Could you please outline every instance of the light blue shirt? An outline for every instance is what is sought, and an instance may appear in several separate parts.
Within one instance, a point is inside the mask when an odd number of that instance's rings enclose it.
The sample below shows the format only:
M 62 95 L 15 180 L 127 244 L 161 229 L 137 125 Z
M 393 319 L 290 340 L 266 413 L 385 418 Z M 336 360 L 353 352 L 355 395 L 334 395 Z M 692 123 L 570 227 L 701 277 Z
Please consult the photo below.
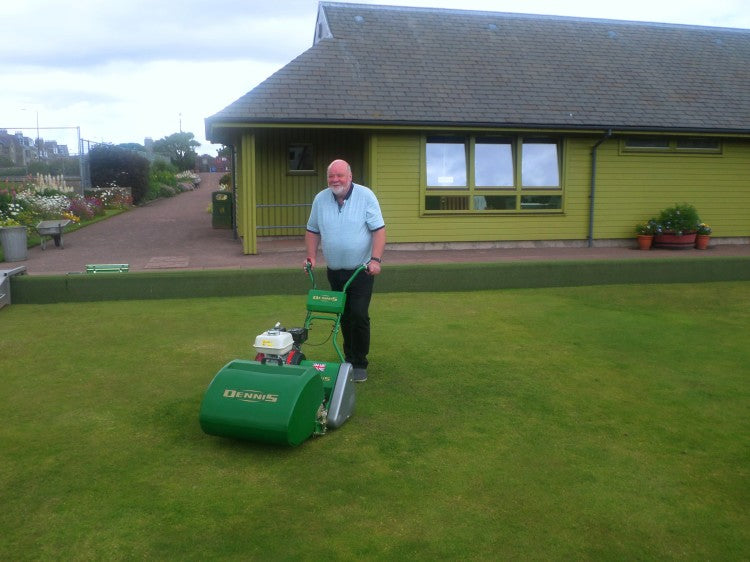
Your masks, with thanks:
M 307 230 L 321 236 L 321 248 L 329 269 L 355 269 L 360 265 L 369 261 L 372 253 L 372 233 L 386 226 L 385 225 L 377 198 L 369 188 L 354 183 L 343 204 L 339 205 L 332 191 L 328 187 L 316 195 L 307 225 Z

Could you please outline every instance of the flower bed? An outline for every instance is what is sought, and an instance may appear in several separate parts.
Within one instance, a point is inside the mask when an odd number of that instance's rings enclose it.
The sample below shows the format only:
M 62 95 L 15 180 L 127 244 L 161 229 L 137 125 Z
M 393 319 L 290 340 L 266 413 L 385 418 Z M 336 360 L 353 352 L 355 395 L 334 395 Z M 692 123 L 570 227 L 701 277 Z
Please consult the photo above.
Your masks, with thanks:
M 20 186 L 6 182 L 0 182 L 0 222 L 13 222 L 30 229 L 40 222 L 46 220 L 66 219 L 76 223 L 88 221 L 105 214 L 106 209 L 122 209 L 132 205 L 132 198 L 127 191 L 116 187 L 83 196 L 77 194 L 53 178 L 38 175 L 36 179 L 29 178 Z

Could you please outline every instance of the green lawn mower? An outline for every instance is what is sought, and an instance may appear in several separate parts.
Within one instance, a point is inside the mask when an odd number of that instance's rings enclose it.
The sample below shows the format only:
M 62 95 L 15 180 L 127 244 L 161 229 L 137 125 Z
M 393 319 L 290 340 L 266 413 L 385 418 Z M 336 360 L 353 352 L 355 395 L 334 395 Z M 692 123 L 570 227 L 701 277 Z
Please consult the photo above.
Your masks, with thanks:
M 357 275 L 368 267 L 364 264 L 357 268 L 341 292 L 318 290 L 310 262 L 306 268 L 312 287 L 307 296 L 307 312 L 304 327 L 286 329 L 278 323 L 255 338 L 254 347 L 256 354 L 254 360 L 235 359 L 226 364 L 215 376 L 209 385 L 202 402 L 199 417 L 202 429 L 206 434 L 268 443 L 296 446 L 312 436 L 325 434 L 326 430 L 338 428 L 352 416 L 355 404 L 355 384 L 351 377 L 354 368 L 345 360 L 338 343 L 341 319 L 346 300 L 346 290 Z M 340 362 L 308 361 L 301 349 L 315 320 L 331 322 L 331 340 Z

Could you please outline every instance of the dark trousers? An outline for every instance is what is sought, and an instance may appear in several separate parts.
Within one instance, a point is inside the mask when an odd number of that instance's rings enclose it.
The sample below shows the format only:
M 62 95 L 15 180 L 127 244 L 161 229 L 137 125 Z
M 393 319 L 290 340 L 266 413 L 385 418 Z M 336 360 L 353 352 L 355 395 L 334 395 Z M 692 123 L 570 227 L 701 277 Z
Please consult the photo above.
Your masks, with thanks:
M 370 326 L 369 309 L 375 278 L 361 271 L 352 282 L 347 290 L 345 309 L 342 315 L 341 324 L 341 331 L 343 338 L 345 360 L 350 363 L 356 368 L 366 368 L 368 364 L 367 356 L 369 352 L 370 342 Z M 342 291 L 345 284 L 353 274 L 355 270 L 335 270 L 327 269 L 327 275 L 332 291 Z

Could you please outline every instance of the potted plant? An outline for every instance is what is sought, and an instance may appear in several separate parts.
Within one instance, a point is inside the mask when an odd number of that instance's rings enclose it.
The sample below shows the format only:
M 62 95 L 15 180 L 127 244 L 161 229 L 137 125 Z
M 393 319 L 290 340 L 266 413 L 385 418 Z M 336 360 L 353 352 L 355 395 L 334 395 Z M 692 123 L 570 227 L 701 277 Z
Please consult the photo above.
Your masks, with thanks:
M 653 219 L 651 219 L 644 223 L 640 223 L 636 225 L 636 231 L 639 250 L 650 250 L 653 242 L 654 236 L 658 228 L 657 222 Z
M 689 204 L 684 203 L 672 206 L 662 210 L 658 218 L 658 224 L 659 232 L 657 232 L 654 239 L 654 243 L 657 247 L 678 249 L 687 248 L 692 248 L 695 244 L 698 225 L 702 222 L 695 207 Z
M 697 230 L 696 241 L 695 245 L 696 249 L 704 250 L 707 249 L 710 238 L 712 232 L 712 228 L 707 224 L 702 222 L 698 225 Z
M 2 245 L 5 261 L 9 262 L 26 260 L 28 256 L 27 243 L 27 232 L 26 227 L 21 225 L 17 220 L 10 218 L 4 218 L 0 220 L 0 242 Z

